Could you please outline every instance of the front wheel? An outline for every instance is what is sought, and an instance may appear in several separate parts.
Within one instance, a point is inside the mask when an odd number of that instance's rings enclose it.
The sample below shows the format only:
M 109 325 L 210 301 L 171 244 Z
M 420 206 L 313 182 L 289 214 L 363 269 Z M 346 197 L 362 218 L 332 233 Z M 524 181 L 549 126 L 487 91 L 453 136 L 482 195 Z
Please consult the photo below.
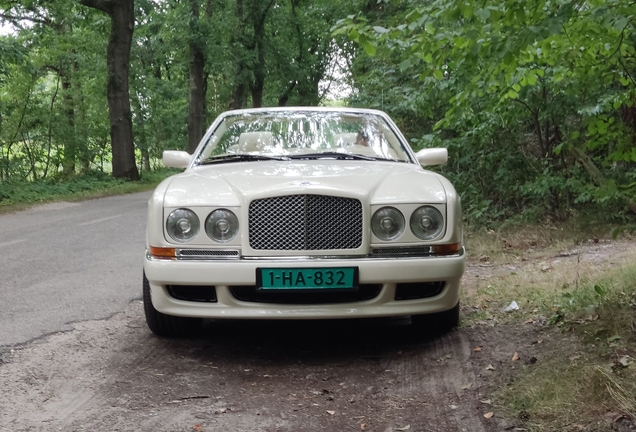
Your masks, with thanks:
M 444 333 L 459 325 L 460 308 L 459 301 L 456 306 L 449 310 L 442 312 L 418 315 L 412 315 L 411 318 L 412 325 L 418 330 L 434 334 Z
M 181 317 L 163 314 L 155 309 L 152 303 L 149 282 L 144 273 L 143 276 L 143 298 L 144 310 L 147 324 L 152 332 L 160 336 L 174 337 L 175 336 L 182 336 L 195 333 L 201 326 L 202 320 L 198 318 Z

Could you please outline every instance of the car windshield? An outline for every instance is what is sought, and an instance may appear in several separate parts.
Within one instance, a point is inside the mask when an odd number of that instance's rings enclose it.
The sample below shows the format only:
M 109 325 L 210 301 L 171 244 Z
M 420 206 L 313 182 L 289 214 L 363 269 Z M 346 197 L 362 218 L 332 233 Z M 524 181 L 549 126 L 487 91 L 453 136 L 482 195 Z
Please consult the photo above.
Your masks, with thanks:
M 256 160 L 324 159 L 322 158 L 411 162 L 411 158 L 402 143 L 382 116 L 370 113 L 364 113 L 317 111 L 290 111 L 240 112 L 226 116 L 207 139 L 196 160 L 200 164 L 207 163 Z

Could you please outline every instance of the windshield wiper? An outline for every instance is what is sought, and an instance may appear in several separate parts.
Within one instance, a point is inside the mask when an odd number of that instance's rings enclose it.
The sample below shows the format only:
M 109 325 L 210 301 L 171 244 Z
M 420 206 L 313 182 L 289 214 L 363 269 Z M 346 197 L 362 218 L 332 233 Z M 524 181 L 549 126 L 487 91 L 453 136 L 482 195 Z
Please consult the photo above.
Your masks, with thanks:
M 319 153 L 315 153 L 296 155 L 292 155 L 288 158 L 295 159 L 335 159 L 352 160 L 383 161 L 381 160 L 391 161 L 390 159 L 380 158 L 355 154 L 336 152 L 323 152 Z
M 225 154 L 227 155 L 215 156 L 204 159 L 199 163 L 203 165 L 209 164 L 229 162 L 252 161 L 258 161 L 275 160 L 286 161 L 291 159 L 286 156 L 270 156 L 264 155 L 242 154 Z

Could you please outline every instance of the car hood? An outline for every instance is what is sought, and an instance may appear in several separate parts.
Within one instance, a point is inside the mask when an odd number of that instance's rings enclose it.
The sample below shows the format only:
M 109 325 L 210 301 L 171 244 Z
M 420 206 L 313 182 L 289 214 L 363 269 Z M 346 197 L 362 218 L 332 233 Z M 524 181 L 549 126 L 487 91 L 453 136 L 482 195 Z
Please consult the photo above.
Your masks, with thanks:
M 189 206 L 239 206 L 258 198 L 294 194 L 316 194 L 354 197 L 372 204 L 419 203 L 446 203 L 446 194 L 437 174 L 427 171 L 414 164 L 391 162 L 324 160 L 310 161 L 268 161 L 228 163 L 195 167 L 173 177 L 164 195 L 164 205 L 168 207 Z

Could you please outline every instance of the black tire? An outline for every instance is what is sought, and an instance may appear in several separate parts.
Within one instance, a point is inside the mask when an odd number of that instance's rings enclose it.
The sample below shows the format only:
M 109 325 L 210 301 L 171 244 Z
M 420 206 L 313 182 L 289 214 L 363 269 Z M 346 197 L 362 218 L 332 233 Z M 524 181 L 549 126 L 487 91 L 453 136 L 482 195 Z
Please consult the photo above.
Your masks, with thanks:
M 143 276 L 143 298 L 144 310 L 147 324 L 152 332 L 160 336 L 172 337 L 190 335 L 196 333 L 201 327 L 202 319 L 198 318 L 181 317 L 163 314 L 155 309 L 152 303 L 149 282 L 144 273 Z
M 454 307 L 447 311 L 432 314 L 412 315 L 411 318 L 412 325 L 419 331 L 434 334 L 439 334 L 447 332 L 459 325 L 460 307 L 459 303 Z

